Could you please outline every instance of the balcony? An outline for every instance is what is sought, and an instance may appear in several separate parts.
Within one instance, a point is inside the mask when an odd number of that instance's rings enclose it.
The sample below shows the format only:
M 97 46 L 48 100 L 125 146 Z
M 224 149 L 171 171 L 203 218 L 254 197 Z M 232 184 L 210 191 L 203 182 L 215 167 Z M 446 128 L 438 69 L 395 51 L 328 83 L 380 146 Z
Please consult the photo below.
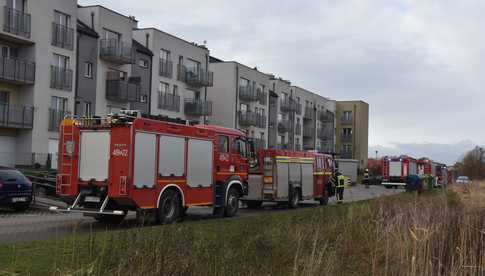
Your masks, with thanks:
M 133 102 L 141 102 L 141 89 L 139 84 L 120 79 L 111 79 L 113 80 L 108 79 L 106 82 L 106 99 L 109 100 L 122 103 Z
M 324 111 L 320 111 L 318 115 L 318 120 L 323 123 L 333 123 L 334 121 L 334 114 L 332 112 Z
M 319 139 L 324 141 L 333 140 L 333 135 L 331 130 L 330 129 L 320 128 L 317 133 L 318 140 Z
M 260 89 L 259 87 L 256 92 L 257 92 L 259 104 L 264 105 L 266 105 L 267 104 L 268 94 Z
M 294 99 L 290 98 L 285 98 L 280 100 L 280 108 L 282 112 L 296 112 L 298 108 L 297 107 L 297 103 Z
M 240 86 L 239 89 L 239 98 L 240 100 L 249 102 L 258 101 L 260 100 L 260 97 L 254 87 L 255 86 Z
M 193 87 L 213 87 L 213 72 L 200 68 L 189 68 L 183 65 L 178 64 L 178 80 L 184 82 L 189 85 Z
M 35 81 L 35 69 L 36 67 L 34 62 L 25 61 L 16 59 L 6 58 L 0 57 L 0 78 L 1 80 L 15 84 L 27 84 L 32 85 Z
M 31 38 L 31 15 L 27 13 L 4 6 L 4 26 L 3 30 L 8 33 L 12 34 L 26 38 Z
M 55 66 L 51 66 L 51 82 L 50 87 L 54 89 L 56 89 L 70 91 L 72 90 L 73 72 L 72 70 L 60 67 Z
M 159 94 L 159 99 L 158 108 L 169 111 L 178 112 L 180 112 L 180 96 L 176 94 L 166 93 L 162 93 L 164 94 Z
M 306 138 L 314 138 L 314 129 L 312 128 L 304 128 L 303 131 L 303 137 Z
M 291 129 L 291 122 L 289 120 L 283 119 L 285 120 L 279 120 L 278 123 L 278 132 L 281 133 L 286 133 L 290 131 Z
M 341 119 L 341 125 L 352 125 L 353 123 L 353 119 L 352 117 L 344 116 Z
M 0 104 L 0 127 L 6 128 L 21 129 L 33 129 L 33 122 L 34 108 L 25 106 L 18 106 L 6 104 Z
M 173 76 L 173 65 L 172 61 L 163 59 L 160 59 L 159 62 L 159 76 L 165 77 L 168 78 L 172 78 Z
M 346 134 L 342 134 L 341 137 L 341 142 L 344 143 L 352 143 L 353 141 L 353 136 L 351 135 Z
M 302 125 L 298 123 L 295 125 L 295 135 L 301 135 L 302 131 Z
M 309 120 L 313 120 L 314 118 L 314 108 L 310 106 L 306 106 L 308 107 L 305 107 L 304 115 L 304 119 Z
M 52 45 L 58 47 L 70 50 L 73 50 L 74 46 L 74 29 L 66 26 L 55 23 L 52 23 Z
M 65 117 L 66 115 L 70 115 L 71 114 L 69 111 L 54 109 L 49 109 L 49 121 L 48 130 L 51 131 L 59 131 L 59 127 L 61 122 Z
M 238 121 L 240 126 L 244 127 L 248 127 L 252 126 L 260 128 L 266 128 L 266 116 L 250 111 L 239 111 L 238 114 Z
M 100 58 L 110 62 L 122 65 L 125 64 L 134 64 L 134 52 L 130 42 L 130 44 L 126 44 L 116 39 L 102 39 L 100 42 Z
M 213 102 L 196 99 L 188 98 L 190 99 L 185 99 L 184 110 L 186 115 L 193 116 L 211 116 L 212 114 L 212 103 Z

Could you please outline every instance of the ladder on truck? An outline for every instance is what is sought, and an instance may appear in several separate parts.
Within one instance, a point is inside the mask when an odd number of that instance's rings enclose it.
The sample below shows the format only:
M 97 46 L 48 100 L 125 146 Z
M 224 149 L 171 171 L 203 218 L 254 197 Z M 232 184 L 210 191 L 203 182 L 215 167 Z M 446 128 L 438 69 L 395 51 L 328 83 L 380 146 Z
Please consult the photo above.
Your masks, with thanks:
M 63 195 L 68 194 L 64 191 L 71 189 L 71 182 L 72 174 L 74 169 L 72 160 L 74 148 L 74 125 L 72 124 L 66 125 L 63 120 L 61 124 L 61 138 L 60 142 L 62 143 L 59 154 L 61 157 L 61 164 L 58 164 L 57 186 L 57 195 Z M 67 151 L 71 151 L 70 153 Z

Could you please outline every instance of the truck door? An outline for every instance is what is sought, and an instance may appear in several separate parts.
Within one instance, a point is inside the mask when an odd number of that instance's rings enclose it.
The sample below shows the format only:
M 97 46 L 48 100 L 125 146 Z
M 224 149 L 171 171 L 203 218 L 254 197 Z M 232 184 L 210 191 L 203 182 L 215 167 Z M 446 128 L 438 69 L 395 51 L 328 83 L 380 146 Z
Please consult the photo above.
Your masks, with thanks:
M 239 173 L 243 173 L 247 174 L 249 170 L 249 162 L 248 164 L 249 159 L 248 144 L 246 140 L 242 138 L 235 138 L 234 140 L 233 161 L 234 159 L 235 172 Z
M 232 161 L 231 163 L 230 144 L 230 140 L 229 136 L 224 135 L 220 135 L 216 138 L 218 139 L 218 144 L 217 142 L 218 148 L 217 147 L 218 155 L 218 159 L 216 167 L 216 172 L 231 172 L 231 169 L 234 171 L 235 167 L 231 168 L 231 167 Z

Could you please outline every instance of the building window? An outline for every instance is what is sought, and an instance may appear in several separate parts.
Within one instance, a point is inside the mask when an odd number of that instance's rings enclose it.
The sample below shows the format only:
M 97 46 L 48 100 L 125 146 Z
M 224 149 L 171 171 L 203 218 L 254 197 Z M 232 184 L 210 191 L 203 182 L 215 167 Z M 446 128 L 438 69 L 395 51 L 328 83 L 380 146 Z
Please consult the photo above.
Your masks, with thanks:
M 91 102 L 85 102 L 84 105 L 84 116 L 90 117 L 91 116 L 92 116 L 91 106 Z
M 343 114 L 343 119 L 347 121 L 351 121 L 353 116 L 352 115 L 352 111 L 344 111 Z
M 69 27 L 71 26 L 71 19 L 70 15 L 58 11 L 54 11 L 54 22 L 62 26 Z
M 178 86 L 177 85 L 173 85 L 173 94 L 176 95 L 178 94 Z
M 89 62 L 85 62 L 84 70 L 85 72 L 84 76 L 87 78 L 93 78 L 93 63 Z
M 240 78 L 240 79 L 239 83 L 240 87 L 248 87 L 250 82 L 248 82 L 250 81 L 244 78 Z
M 142 103 L 146 103 L 148 98 L 147 95 L 142 95 L 140 101 Z
M 343 136 L 349 137 L 352 136 L 353 133 L 351 128 L 343 128 L 342 131 Z
M 169 61 L 171 60 L 170 51 L 162 49 L 160 51 L 160 59 L 165 61 Z
M 149 63 L 148 60 L 144 59 L 140 59 L 139 62 L 139 66 L 142 68 L 147 68 L 149 67 Z
M 53 54 L 53 63 L 52 65 L 57 67 L 65 69 L 69 69 L 70 67 L 70 59 L 69 57 L 57 54 Z
M 67 109 L 67 103 L 68 99 L 67 98 L 52 96 L 51 99 L 51 109 L 57 110 L 60 111 L 66 111 Z
M 104 33 L 103 35 L 104 39 L 109 40 L 114 40 L 118 42 L 122 41 L 121 40 L 121 34 L 107 29 L 103 29 Z
M 241 102 L 240 107 L 240 111 L 242 112 L 246 112 L 250 109 L 249 108 L 247 104 L 242 104 Z

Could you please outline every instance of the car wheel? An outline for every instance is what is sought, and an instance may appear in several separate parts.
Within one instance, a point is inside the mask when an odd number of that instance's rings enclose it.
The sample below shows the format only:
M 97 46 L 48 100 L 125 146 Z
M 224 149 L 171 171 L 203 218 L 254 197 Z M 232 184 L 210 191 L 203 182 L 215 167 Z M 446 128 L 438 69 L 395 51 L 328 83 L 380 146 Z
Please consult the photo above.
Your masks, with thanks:
M 228 193 L 227 196 L 227 200 L 225 210 L 225 216 L 228 217 L 232 217 L 236 215 L 238 211 L 239 205 L 239 193 L 235 188 L 231 188 Z
M 162 224 L 169 224 L 174 223 L 180 218 L 181 212 L 182 206 L 181 208 L 182 203 L 180 195 L 178 192 L 171 190 L 166 190 L 160 199 L 159 206 L 157 213 L 158 222 Z

